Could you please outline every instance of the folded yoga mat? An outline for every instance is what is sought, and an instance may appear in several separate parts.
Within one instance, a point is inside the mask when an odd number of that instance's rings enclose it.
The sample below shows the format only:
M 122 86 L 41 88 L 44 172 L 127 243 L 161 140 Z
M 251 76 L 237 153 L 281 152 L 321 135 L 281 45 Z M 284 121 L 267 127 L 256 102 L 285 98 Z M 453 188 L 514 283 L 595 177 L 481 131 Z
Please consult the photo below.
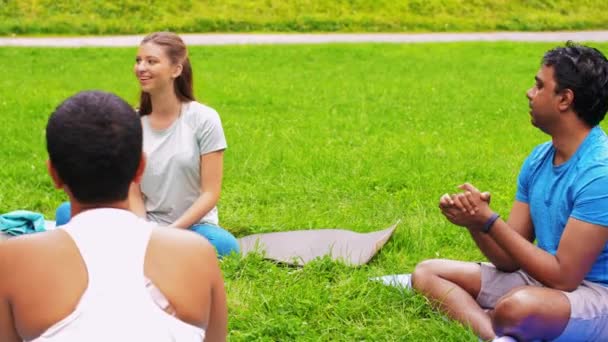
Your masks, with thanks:
M 399 222 L 386 229 L 369 233 L 359 233 L 342 229 L 327 229 L 303 230 L 258 234 L 251 235 L 238 239 L 243 257 L 252 252 L 261 252 L 265 258 L 292 265 L 301 266 L 314 259 L 325 256 L 329 256 L 334 260 L 340 260 L 352 266 L 365 264 L 381 249 L 390 238 Z
M 399 221 L 386 229 L 369 233 L 358 233 L 342 229 L 324 229 L 281 232 L 251 235 L 238 239 L 242 255 L 257 251 L 264 253 L 265 258 L 293 265 L 302 265 L 316 258 L 328 255 L 335 260 L 341 260 L 353 266 L 367 263 L 388 241 L 399 223 Z M 55 221 L 46 220 L 45 225 L 47 230 L 55 229 Z

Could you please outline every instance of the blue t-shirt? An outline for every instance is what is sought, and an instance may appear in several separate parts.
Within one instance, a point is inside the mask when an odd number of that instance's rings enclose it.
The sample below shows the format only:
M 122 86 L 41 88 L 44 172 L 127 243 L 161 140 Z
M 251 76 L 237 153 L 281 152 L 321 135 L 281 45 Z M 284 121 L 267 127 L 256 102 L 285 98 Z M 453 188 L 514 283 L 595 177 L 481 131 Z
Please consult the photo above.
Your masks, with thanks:
M 600 127 L 596 126 L 590 132 L 573 156 L 563 164 L 554 166 L 555 149 L 551 141 L 536 147 L 523 164 L 518 180 L 516 199 L 529 205 L 538 247 L 554 255 L 558 248 L 559 243 L 568 219 L 572 217 L 576 219 L 608 228 L 608 138 Z M 586 280 L 608 285 L 608 245 L 606 245 L 590 271 L 585 277 Z

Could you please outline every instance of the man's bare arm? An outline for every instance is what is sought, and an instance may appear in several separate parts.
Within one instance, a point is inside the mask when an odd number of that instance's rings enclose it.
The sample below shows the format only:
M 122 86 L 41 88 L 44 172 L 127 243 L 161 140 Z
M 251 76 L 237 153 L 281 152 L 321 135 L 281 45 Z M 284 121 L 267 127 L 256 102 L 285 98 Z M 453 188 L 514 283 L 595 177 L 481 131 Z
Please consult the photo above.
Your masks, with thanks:
M 8 296 L 7 281 L 0 281 L 0 342 L 21 342 L 22 340 L 17 333 Z M 9 259 L 5 246 L 0 243 L 0 279 L 8 279 L 8 275 L 6 269 L 8 267 Z
M 482 252 L 499 270 L 507 272 L 512 272 L 521 268 L 521 266 L 513 257 L 497 244 L 495 240 L 489 235 L 474 229 L 468 229 L 471 235 Z M 507 223 L 510 228 L 516 232 L 526 240 L 530 242 L 534 242 L 534 231 L 529 209 L 529 206 L 525 203 L 516 201 L 513 206 L 508 218 Z
M 608 227 L 593 224 L 575 219 L 571 217 L 566 224 L 556 255 L 546 252 L 521 235 L 506 222 L 500 219 L 496 220 L 489 231 L 490 236 L 520 267 L 534 278 L 550 288 L 566 291 L 572 291 L 580 284 L 595 262 L 608 241 Z M 479 231 L 493 214 L 487 202 L 483 202 L 480 191 L 468 183 L 466 189 L 470 194 L 468 201 L 473 204 L 477 211 L 474 215 L 465 216 L 460 218 L 469 229 Z
M 210 273 L 211 279 L 211 303 L 209 320 L 206 332 L 205 342 L 221 342 L 226 341 L 227 335 L 227 315 L 228 317 L 227 308 L 226 297 L 223 278 L 216 259 Z
M 541 249 L 513 232 L 504 221 L 497 222 L 489 233 L 520 265 L 523 270 L 548 287 L 564 291 L 571 291 L 578 287 L 595 262 L 608 241 L 608 228 L 601 226 L 570 218 L 567 223 L 555 256 Z

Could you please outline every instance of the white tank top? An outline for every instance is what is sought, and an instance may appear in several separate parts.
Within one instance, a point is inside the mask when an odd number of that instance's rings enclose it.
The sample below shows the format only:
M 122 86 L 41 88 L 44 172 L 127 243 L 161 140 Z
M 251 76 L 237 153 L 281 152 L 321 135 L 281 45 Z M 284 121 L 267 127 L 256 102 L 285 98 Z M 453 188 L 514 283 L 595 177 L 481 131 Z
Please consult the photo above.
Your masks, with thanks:
M 146 288 L 146 279 L 144 275 L 144 260 L 151 233 L 155 225 L 137 217 L 133 213 L 123 210 L 106 208 L 90 210 L 77 214 L 63 229 L 71 236 L 79 250 L 88 271 L 88 286 L 74 312 L 51 327 L 40 336 L 32 341 L 41 342 L 106 341 L 191 342 L 204 340 L 205 330 L 181 321 L 165 312 L 157 306 Z

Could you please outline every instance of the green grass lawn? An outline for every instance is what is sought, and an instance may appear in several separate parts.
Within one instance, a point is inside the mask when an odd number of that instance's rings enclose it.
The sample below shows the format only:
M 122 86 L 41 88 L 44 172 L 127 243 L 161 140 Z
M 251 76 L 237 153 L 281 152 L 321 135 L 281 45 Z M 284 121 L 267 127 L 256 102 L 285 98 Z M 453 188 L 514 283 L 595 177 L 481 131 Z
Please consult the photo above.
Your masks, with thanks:
M 493 194 L 493 208 L 506 217 L 514 197 L 516 176 L 527 153 L 547 137 L 530 125 L 525 91 L 531 86 L 542 55 L 552 44 L 476 43 L 400 45 L 381 44 L 347 45 L 192 47 L 190 53 L 195 71 L 195 91 L 199 99 L 217 109 L 223 120 L 229 146 L 226 155 L 223 194 L 220 204 L 220 223 L 240 237 L 252 233 L 313 228 L 348 228 L 362 233 L 384 228 L 401 218 L 402 222 L 391 240 L 370 264 L 356 269 L 322 259 L 300 269 L 277 265 L 254 256 L 245 259 L 229 258 L 221 265 L 226 279 L 230 314 L 230 336 L 232 341 L 342 340 L 477 341 L 471 332 L 431 311 L 423 298 L 367 281 L 368 277 L 411 271 L 418 260 L 439 257 L 479 260 L 481 256 L 465 231 L 446 222 L 436 206 L 441 193 L 456 191 L 457 184 L 468 181 Z M 40 212 L 52 219 L 55 208 L 66 196 L 53 189 L 45 168 L 44 128 L 49 114 L 66 97 L 86 88 L 113 91 L 135 104 L 138 90 L 132 71 L 135 49 L 55 49 L 1 48 L 0 109 L 4 121 L 0 128 L 0 213 L 21 208 Z M 594 45 L 608 53 L 608 44 Z
M 364 32 L 487 31 L 574 30 L 607 29 L 608 25 L 605 14 L 608 10 L 608 2 L 604 0 L 589 0 L 581 1 L 559 0 L 405 0 L 398 1 L 380 0 L 304 0 L 292 1 L 270 0 L 145 0 L 84 1 L 68 0 L 0 0 L 0 35 L 21 34 L 138 34 L 160 30 L 170 30 L 183 32 Z

